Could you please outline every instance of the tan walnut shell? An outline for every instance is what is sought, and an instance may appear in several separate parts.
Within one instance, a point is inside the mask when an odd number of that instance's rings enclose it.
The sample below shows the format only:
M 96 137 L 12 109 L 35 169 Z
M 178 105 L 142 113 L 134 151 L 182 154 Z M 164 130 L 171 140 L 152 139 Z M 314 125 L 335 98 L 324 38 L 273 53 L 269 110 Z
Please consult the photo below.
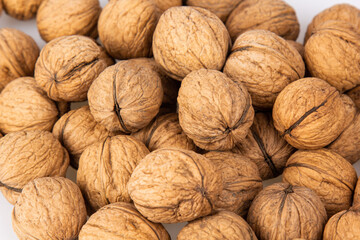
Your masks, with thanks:
M 100 239 L 115 240 L 125 240 L 129 239 L 146 240 L 151 240 L 155 239 L 160 240 L 170 240 L 170 236 L 161 224 L 151 222 L 141 215 L 132 204 L 121 202 L 110 204 L 105 206 L 92 215 L 80 231 L 79 240 L 96 240 Z
M 65 101 L 69 102 L 76 101 L 83 101 L 87 99 L 87 93 L 89 88 L 92 83 L 104 69 L 114 63 L 112 59 L 107 54 L 103 48 L 98 45 L 93 39 L 83 36 L 76 35 L 72 36 L 65 36 L 54 39 L 44 46 L 40 53 L 40 55 L 35 67 L 35 79 L 37 83 L 47 94 L 50 98 L 56 101 Z
M 173 7 L 178 6 L 182 6 L 182 2 L 184 1 L 181 0 L 154 0 L 158 7 L 161 11 L 165 11 L 170 8 Z
M 61 36 L 80 35 L 90 36 L 91 37 L 96 38 L 98 34 L 97 29 L 97 24 L 101 9 L 99 0 L 73 0 L 69 1 L 65 0 L 46 0 L 41 4 L 36 17 L 37 25 L 41 38 L 47 42 L 51 41 L 51 40 Z
M 317 150 L 300 150 L 294 153 L 289 159 L 283 174 L 283 181 L 295 185 L 304 186 L 314 190 L 321 199 L 325 206 L 329 217 L 340 211 L 350 208 L 357 179 L 356 171 L 350 163 L 333 151 L 325 149 L 319 149 Z
M 270 31 L 286 39 L 292 40 L 296 40 L 299 34 L 300 26 L 294 9 L 283 0 L 243 0 L 230 14 L 226 22 L 226 26 L 230 34 L 232 40 L 235 41 L 238 36 L 248 30 L 261 29 Z
M 226 239 L 229 240 L 258 240 L 254 232 L 245 220 L 241 217 L 234 213 L 226 211 L 221 211 L 213 215 L 204 217 L 193 221 L 187 224 L 179 233 L 177 239 L 180 240 L 201 240 L 199 239 L 214 240 Z
M 175 149 L 160 149 L 150 153 L 141 161 L 132 174 L 128 184 L 128 191 L 130 196 L 139 212 L 152 222 L 172 223 L 190 221 L 203 216 L 213 213 L 213 204 L 221 193 L 223 184 L 221 175 L 213 163 L 205 157 L 192 151 L 191 150 Z
M 159 65 L 163 67 L 167 74 L 171 77 L 177 80 L 181 80 L 192 71 L 203 68 L 210 69 L 221 70 L 225 62 L 231 43 L 226 27 L 216 15 L 207 10 L 202 8 L 184 7 L 173 7 L 164 12 L 161 16 L 155 30 L 153 38 L 153 52 L 155 60 Z
M 360 203 L 360 177 L 357 182 L 354 194 L 353 201 L 353 206 L 359 205 Z
M 327 219 L 325 208 L 319 197 L 311 190 L 305 187 L 299 186 L 293 186 L 286 183 L 276 183 L 267 187 L 256 196 L 249 210 L 247 221 L 254 231 L 259 239 L 266 240 L 274 239 L 281 240 L 291 240 L 296 238 L 313 239 L 321 239 L 323 229 Z
M 17 19 L 22 20 L 27 20 L 35 17 L 38 9 L 43 0 L 2 0 L 2 2 L 5 12 L 9 15 Z
M 358 109 L 360 109 L 360 86 L 358 86 L 346 92 L 346 96 L 347 94 L 353 101 Z
M 200 69 L 189 74 L 183 81 L 179 91 L 178 102 L 179 119 L 181 127 L 184 131 L 194 142 L 198 146 L 206 150 L 229 150 L 233 148 L 235 144 L 246 137 L 253 122 L 254 112 L 250 95 L 242 83 L 233 81 L 224 74 L 215 70 Z
M 27 76 L 32 76 L 34 72 L 35 63 L 39 55 L 39 49 L 35 41 L 28 35 L 18 30 L 9 28 L 1 28 L 0 31 L 0 93 L 6 85 L 11 81 L 17 78 Z
M 128 60 L 126 61 L 121 61 L 116 64 L 105 69 L 93 83 L 90 88 L 88 94 L 88 99 L 91 112 L 95 120 L 106 127 L 110 132 L 117 132 L 119 131 L 127 133 L 135 132 L 149 124 L 152 119 L 157 115 L 163 98 L 163 90 L 159 74 L 151 68 L 137 64 L 138 61 Z
M 234 212 L 240 216 L 245 217 L 252 201 L 255 197 L 262 189 L 262 181 L 257 166 L 246 157 L 239 154 L 228 152 L 217 152 L 213 151 L 205 154 L 204 156 L 210 160 L 216 166 L 218 171 L 222 174 L 223 182 L 224 186 L 218 200 L 214 202 L 214 206 L 215 210 L 219 211 L 221 210 Z
M 262 109 L 271 109 L 278 94 L 290 83 L 296 80 L 304 77 L 305 71 L 304 63 L 301 56 L 298 51 L 285 40 L 271 32 L 263 30 L 252 30 L 244 33 L 237 38 L 233 46 L 231 55 L 227 59 L 223 72 L 235 81 L 242 82 L 247 88 L 251 96 L 254 107 Z
M 298 51 L 302 58 L 304 58 L 305 50 L 305 49 L 304 45 L 298 42 L 291 40 L 285 40 Z
M 24 130 L 46 130 L 50 131 L 58 118 L 58 110 L 55 103 L 47 97 L 45 92 L 37 86 L 34 78 L 25 77 L 14 80 L 6 86 L 4 90 L 0 94 L 0 130 L 4 133 L 6 133 Z

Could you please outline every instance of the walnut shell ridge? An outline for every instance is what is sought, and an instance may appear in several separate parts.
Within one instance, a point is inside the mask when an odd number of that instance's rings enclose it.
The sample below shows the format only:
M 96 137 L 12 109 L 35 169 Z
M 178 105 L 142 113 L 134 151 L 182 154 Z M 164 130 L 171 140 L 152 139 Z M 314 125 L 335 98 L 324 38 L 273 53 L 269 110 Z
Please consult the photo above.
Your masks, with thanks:
M 27 20 L 35 17 L 38 9 L 43 0 L 2 0 L 2 2 L 5 12 L 9 15 L 17 19 L 22 20 Z

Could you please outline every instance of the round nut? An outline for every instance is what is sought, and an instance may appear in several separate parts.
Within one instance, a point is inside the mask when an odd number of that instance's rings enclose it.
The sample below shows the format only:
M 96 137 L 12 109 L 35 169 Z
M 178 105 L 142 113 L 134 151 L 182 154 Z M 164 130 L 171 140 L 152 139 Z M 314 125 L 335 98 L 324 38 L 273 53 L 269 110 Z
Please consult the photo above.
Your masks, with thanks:
M 43 0 L 2 0 L 4 9 L 7 14 L 17 19 L 22 20 L 27 20 L 35 17 L 38 9 Z

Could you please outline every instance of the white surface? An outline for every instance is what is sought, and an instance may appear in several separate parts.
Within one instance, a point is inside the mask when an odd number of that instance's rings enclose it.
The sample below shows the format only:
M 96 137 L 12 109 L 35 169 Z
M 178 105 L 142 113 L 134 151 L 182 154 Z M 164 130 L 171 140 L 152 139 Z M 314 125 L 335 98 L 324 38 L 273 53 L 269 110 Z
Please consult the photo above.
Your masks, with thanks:
M 316 14 L 325 9 L 335 4 L 342 3 L 349 3 L 359 8 L 360 8 L 360 0 L 314 0 L 286 0 L 289 4 L 295 8 L 301 27 L 301 32 L 298 41 L 303 43 L 304 34 L 308 25 Z M 39 46 L 42 47 L 46 44 L 40 37 L 36 27 L 36 20 L 24 21 L 19 21 L 10 17 L 3 13 L 0 17 L 0 28 L 7 27 L 18 29 L 32 36 Z M 17 238 L 12 229 L 11 220 L 12 205 L 7 202 L 4 197 L 0 193 L 0 240 L 16 240 Z M 171 235 L 172 239 L 176 239 L 176 235 L 185 224 L 166 224 L 165 226 Z M 264 182 L 266 186 L 274 182 L 281 181 L 280 177 L 272 180 Z M 74 170 L 70 169 L 68 172 L 68 176 L 74 180 Z M 360 174 L 360 162 L 355 165 L 358 175 Z M 102 8 L 104 7 L 108 1 L 106 0 L 100 0 Z

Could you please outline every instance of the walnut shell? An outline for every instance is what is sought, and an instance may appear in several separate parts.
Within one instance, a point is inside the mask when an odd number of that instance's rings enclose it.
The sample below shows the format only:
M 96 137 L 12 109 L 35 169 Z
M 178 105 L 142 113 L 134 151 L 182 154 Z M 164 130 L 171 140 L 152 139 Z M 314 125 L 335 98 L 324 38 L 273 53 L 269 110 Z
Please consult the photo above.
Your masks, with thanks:
M 103 48 L 98 45 L 93 39 L 78 35 L 72 36 L 65 36 L 57 38 L 51 41 L 41 50 L 40 55 L 35 67 L 35 79 L 37 83 L 47 94 L 50 98 L 56 101 L 83 101 L 87 99 L 87 93 L 89 88 L 92 83 L 104 69 L 114 63 L 112 59 L 107 54 Z
M 28 183 L 24 188 L 12 212 L 12 222 L 14 230 L 20 240 L 31 239 L 76 239 L 79 233 L 81 228 L 86 221 L 87 216 L 84 201 L 81 192 L 75 183 L 68 179 L 60 177 L 46 177 L 36 179 Z
M 130 196 L 139 212 L 151 221 L 166 223 L 171 223 L 189 221 L 210 214 L 214 211 L 213 204 L 221 192 L 223 184 L 221 175 L 217 170 L 215 165 L 205 157 L 190 150 L 176 149 L 159 149 L 147 155 L 134 170 L 128 183 L 128 191 Z
M 189 7 L 173 7 L 164 12 L 161 16 L 155 30 L 153 38 L 153 52 L 155 60 L 159 65 L 163 67 L 167 74 L 171 77 L 177 80 L 181 80 L 192 71 L 203 68 L 221 70 L 225 62 L 230 45 L 231 45 L 229 35 L 224 25 L 216 15 L 205 9 Z
M 152 69 L 146 66 L 138 65 L 137 61 L 127 60 L 118 63 L 105 69 L 93 83 L 90 88 L 88 94 L 88 99 L 91 112 L 95 120 L 106 127 L 109 131 L 114 132 L 121 131 L 127 133 L 134 132 L 148 125 L 158 112 L 163 99 L 163 91 L 159 74 Z
M 360 177 L 359 180 L 358 179 L 354 194 L 353 202 L 353 206 L 355 206 L 359 204 L 360 204 Z
M 47 97 L 45 92 L 37 86 L 34 78 L 25 77 L 23 78 L 18 78 L 7 85 L 0 95 L 0 130 L 4 133 L 26 130 L 51 130 L 58 117 L 58 110 L 55 103 Z
M 243 0 L 230 14 L 226 22 L 226 26 L 230 34 L 232 40 L 235 41 L 237 37 L 246 31 L 250 30 L 259 29 L 268 30 L 286 39 L 292 40 L 296 40 L 299 34 L 300 26 L 294 9 L 283 0 Z
M 160 8 L 161 11 L 165 11 L 170 8 L 173 7 L 177 6 L 181 6 L 183 1 L 181 0 L 155 0 L 156 4 L 157 4 L 158 8 Z
M 177 240 L 217 240 L 223 239 L 232 240 L 257 240 L 256 236 L 254 232 L 245 220 L 241 217 L 231 212 L 226 211 L 222 211 L 210 216 L 204 217 L 189 223 L 180 231 L 178 235 Z
M 42 4 L 41 4 L 36 17 L 38 30 L 42 39 L 47 42 L 51 41 L 51 40 L 61 36 L 82 35 L 89 36 L 93 38 L 96 38 L 98 34 L 97 29 L 97 24 L 101 9 L 99 0 L 73 0 L 69 1 L 65 0 L 47 0 Z
M 35 63 L 39 55 L 39 49 L 35 41 L 28 35 L 18 30 L 9 28 L 1 28 L 0 31 L 0 93 L 6 85 L 11 81 L 17 78 L 27 76 L 32 76 L 34 72 Z
M 348 110 L 339 92 L 333 87 L 323 80 L 315 78 L 305 78 L 296 81 L 288 85 L 278 96 L 274 105 L 273 112 L 274 126 L 291 146 L 301 149 L 317 149 L 326 146 L 336 139 L 346 127 L 345 122 L 346 122 Z
M 251 98 L 245 87 L 239 82 L 233 81 L 224 74 L 218 71 L 214 70 L 201 69 L 193 72 L 186 76 L 182 82 L 178 98 L 180 124 L 187 136 L 191 138 L 197 146 L 206 150 L 229 150 L 233 148 L 235 144 L 245 138 L 253 122 L 254 114 Z
M 340 211 L 348 209 L 352 203 L 352 198 L 357 179 L 356 171 L 351 164 L 335 152 L 325 149 L 319 149 L 317 150 L 300 150 L 294 153 L 289 159 L 283 174 L 283 181 L 295 185 L 304 186 L 314 190 L 321 199 L 325 206 L 329 217 Z
M 105 206 L 92 215 L 80 231 L 79 240 L 96 240 L 100 239 L 115 240 L 135 239 L 140 240 L 151 240 L 155 239 L 160 240 L 170 240 L 170 237 L 164 227 L 160 224 L 150 222 L 138 212 L 132 204 L 128 203 L 118 202 Z
M 234 212 L 245 218 L 252 201 L 255 197 L 262 189 L 262 181 L 257 166 L 247 158 L 239 154 L 228 152 L 209 152 L 204 155 L 215 165 L 217 169 L 222 175 L 224 186 L 223 184 L 223 189 L 217 201 L 213 203 L 216 211 L 222 210 Z
M 285 40 L 271 32 L 263 30 L 253 30 L 245 33 L 238 37 L 233 46 L 231 55 L 227 59 L 223 72 L 235 81 L 242 82 L 247 88 L 252 98 L 254 107 L 262 109 L 271 109 L 278 94 L 291 82 L 304 77 L 305 71 L 304 63 L 301 56 L 298 51 L 294 48 Z
M 353 101 L 358 109 L 360 109 L 360 86 L 358 86 L 354 88 L 346 92 L 346 93 Z
M 2 0 L 4 9 L 7 14 L 17 19 L 22 20 L 27 20 L 35 17 L 38 9 L 43 0 Z
M 304 45 L 298 42 L 291 40 L 285 40 L 298 51 L 302 58 L 304 58 L 305 50 Z
M 323 229 L 327 219 L 325 208 L 319 197 L 311 190 L 305 187 L 298 186 L 294 186 L 284 183 L 276 183 L 267 187 L 256 196 L 251 206 L 248 214 L 247 221 L 254 231 L 259 239 L 265 240 L 270 239 L 285 240 L 298 238 L 311 239 L 321 239 Z

